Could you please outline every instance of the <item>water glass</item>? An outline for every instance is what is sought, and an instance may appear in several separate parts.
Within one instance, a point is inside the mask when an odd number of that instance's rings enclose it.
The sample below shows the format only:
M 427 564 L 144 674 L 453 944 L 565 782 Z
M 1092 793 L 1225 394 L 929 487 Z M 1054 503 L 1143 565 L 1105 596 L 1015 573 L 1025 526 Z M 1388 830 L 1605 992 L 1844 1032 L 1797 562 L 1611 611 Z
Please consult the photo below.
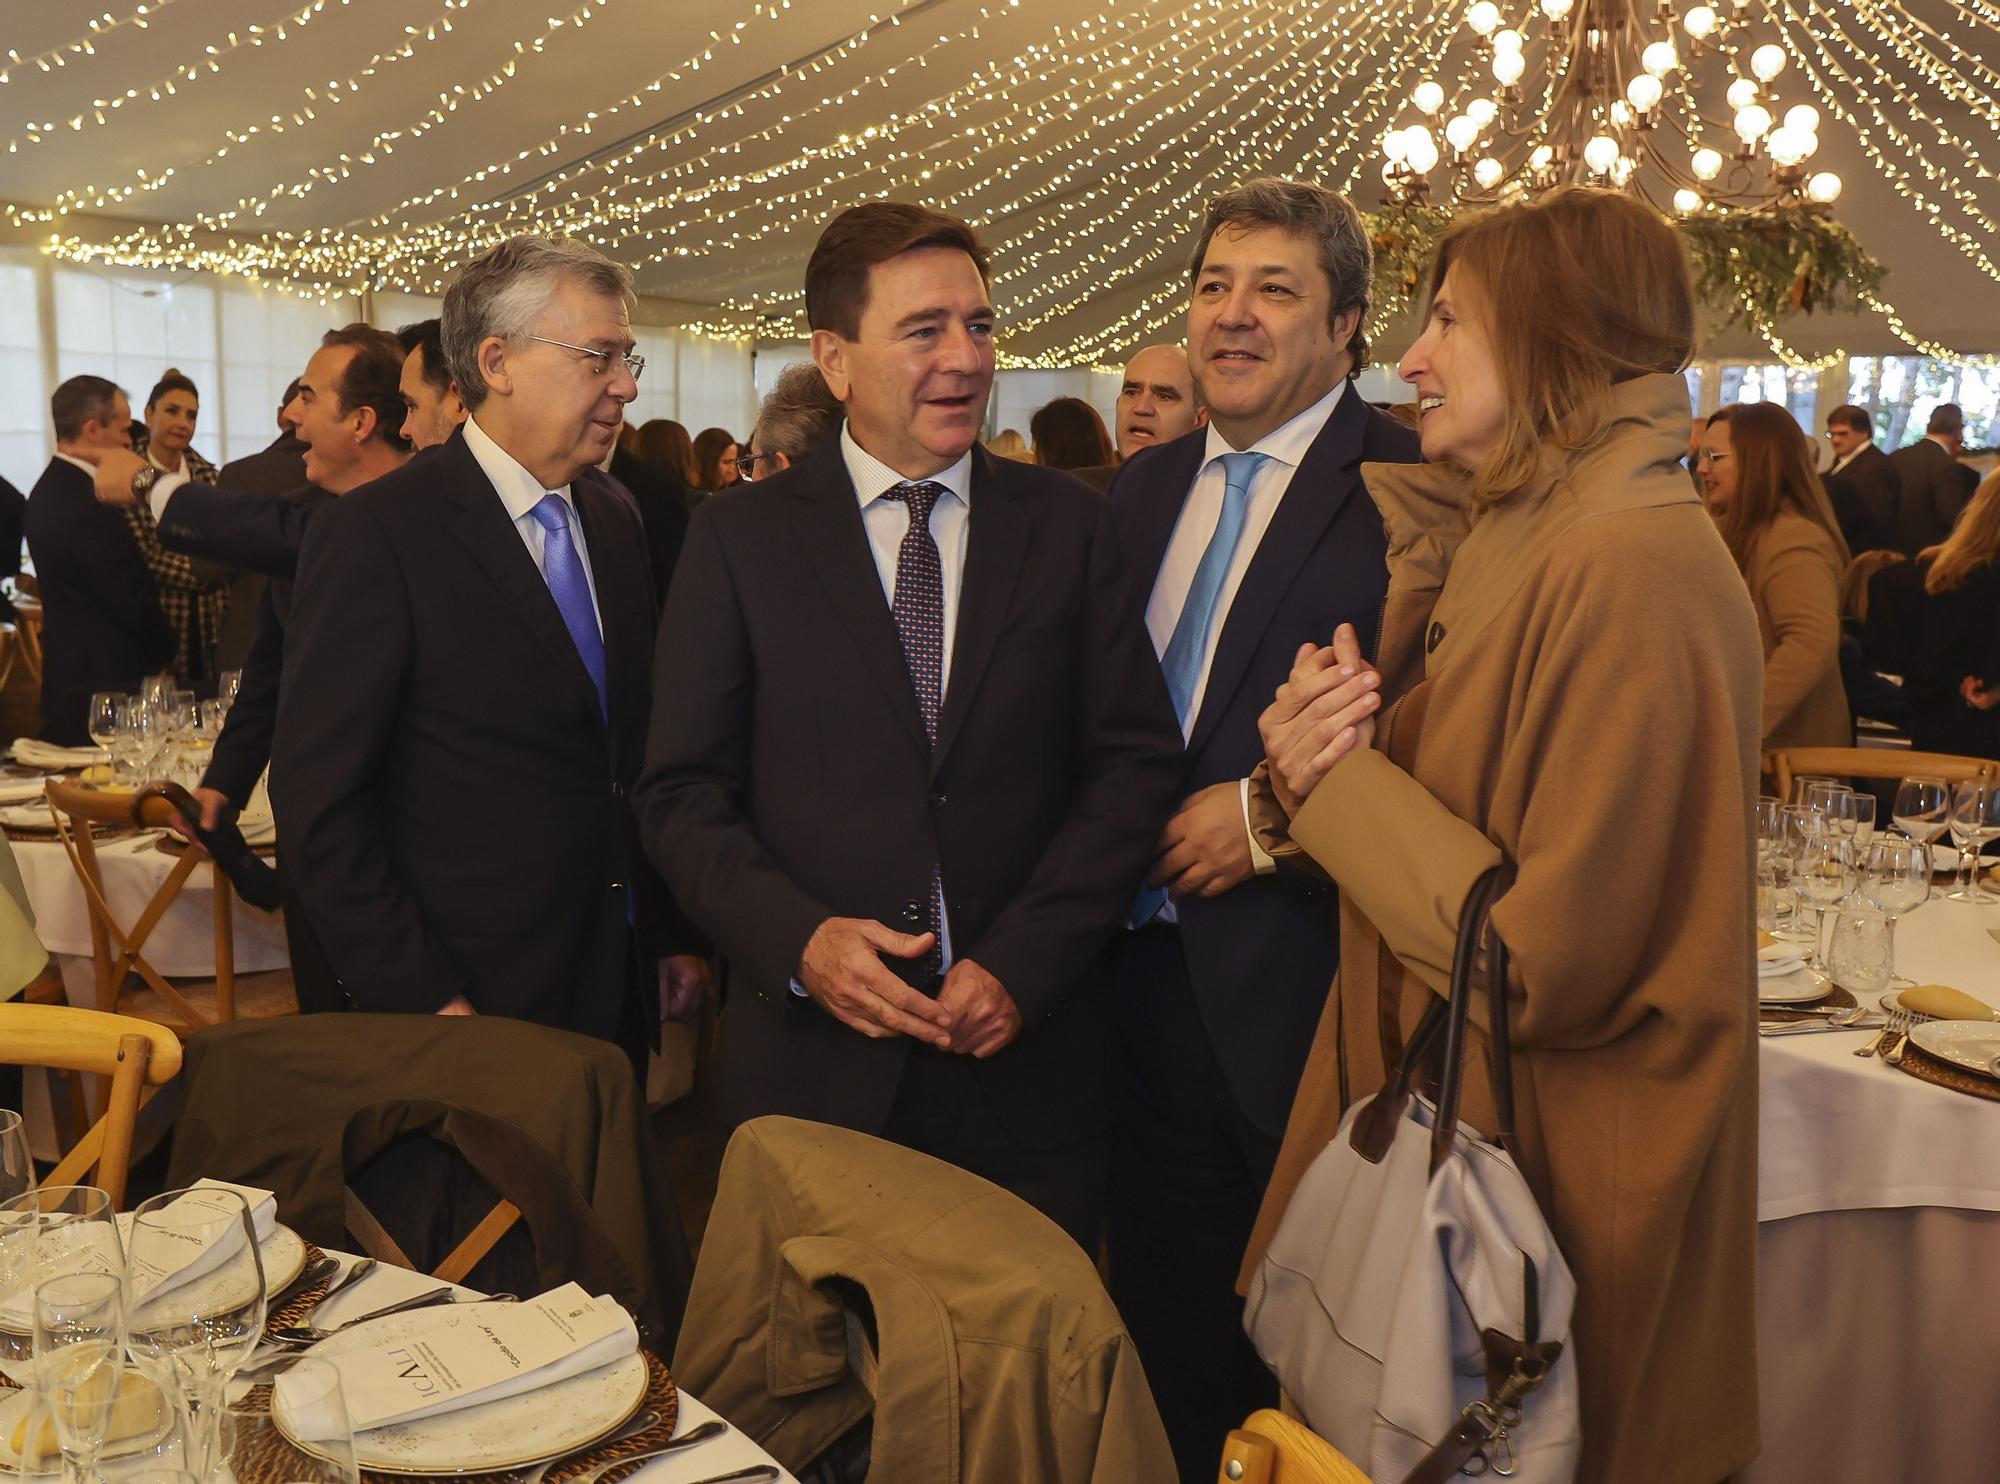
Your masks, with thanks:
M 1873 794 L 1851 790 L 1842 802 L 1841 822 L 1844 833 L 1864 849 L 1871 843 L 1875 834 L 1878 802 Z
M 1980 848 L 2000 833 L 2000 785 L 1983 776 L 1962 782 L 1953 795 L 1949 816 L 1949 828 L 1960 849 L 1959 885 L 1947 895 L 1951 899 L 1982 905 L 2000 902 L 2000 897 L 1984 890 L 1980 881 Z
M 29 1190 L 36 1182 L 24 1124 L 20 1114 L 11 1110 L 0 1109 L 0 1202 L 10 1201 Z
M 1888 919 L 1892 983 L 1907 988 L 1910 982 L 1895 974 L 1893 961 L 1895 928 L 1900 916 L 1923 905 L 1930 896 L 1929 846 L 1898 835 L 1883 835 L 1872 842 L 1863 861 L 1863 876 L 1858 891 L 1861 898 L 1886 914 Z
M 240 692 L 243 671 L 236 669 L 223 671 L 219 675 L 216 700 L 225 713 L 235 702 Z
M 1814 785 L 1834 785 L 1838 781 L 1826 775 L 1796 775 L 1792 781 L 1791 791 L 1786 803 L 1792 806 L 1806 806 L 1807 796 Z
M 1828 957 L 1832 979 L 1857 997 L 1878 995 L 1890 987 L 1893 976 L 1892 927 L 1886 915 L 1873 909 L 1858 908 L 1840 911 L 1835 917 Z
M 1783 936 L 1790 940 L 1799 940 L 1806 935 L 1801 913 L 1796 908 L 1795 876 L 1798 854 L 1806 841 L 1825 830 L 1825 819 L 1803 805 L 1789 805 L 1782 808 L 1780 836 L 1772 851 L 1773 882 L 1777 908 L 1780 913 L 1790 907 L 1790 924 Z
M 143 703 L 149 706 L 169 701 L 177 687 L 175 677 L 170 673 L 163 672 L 143 678 L 138 695 Z
M 123 1273 L 73 1273 L 49 1279 L 35 1290 L 33 1346 L 36 1387 L 54 1419 L 57 1438 L 67 1470 L 76 1484 L 95 1478 L 96 1459 L 104 1444 L 123 1378 L 126 1347 L 125 1283 Z
M 70 1273 L 123 1274 L 124 1255 L 110 1199 L 103 1189 L 86 1186 L 44 1186 L 0 1203 L 0 1371 L 22 1386 L 33 1384 L 33 1295 L 47 1280 Z
M 1814 908 L 1815 916 L 1807 967 L 1824 974 L 1828 968 L 1820 950 L 1823 922 L 1827 911 L 1850 893 L 1858 882 L 1851 846 L 1835 832 L 1823 829 L 1807 836 L 1794 861 L 1794 887 L 1803 903 Z

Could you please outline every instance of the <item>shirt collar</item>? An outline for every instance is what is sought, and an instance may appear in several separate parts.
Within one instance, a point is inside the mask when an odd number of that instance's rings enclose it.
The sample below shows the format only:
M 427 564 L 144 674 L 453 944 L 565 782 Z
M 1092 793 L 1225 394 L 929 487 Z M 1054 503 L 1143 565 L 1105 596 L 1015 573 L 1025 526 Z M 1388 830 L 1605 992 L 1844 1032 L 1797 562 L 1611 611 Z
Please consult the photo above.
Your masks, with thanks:
M 529 471 L 492 439 L 480 426 L 475 417 L 468 417 L 463 425 L 466 445 L 495 488 L 511 520 L 517 522 L 534 510 L 548 493 Z M 569 485 L 565 485 L 554 491 L 568 504 L 571 498 Z
M 1292 469 L 1298 467 L 1347 391 L 1350 382 L 1343 377 L 1328 394 L 1243 451 L 1262 453 Z M 1208 426 L 1203 468 L 1222 456 L 1236 451 L 1211 420 Z
M 55 459 L 75 467 L 91 477 L 94 482 L 96 471 L 93 466 L 78 458 L 63 452 L 57 451 L 54 455 Z
M 950 467 L 922 481 L 912 481 L 864 450 L 854 439 L 849 426 L 843 423 L 840 441 L 841 452 L 860 506 L 864 509 L 888 491 L 904 483 L 925 482 L 938 484 L 954 495 L 969 509 L 972 462 L 970 450 Z

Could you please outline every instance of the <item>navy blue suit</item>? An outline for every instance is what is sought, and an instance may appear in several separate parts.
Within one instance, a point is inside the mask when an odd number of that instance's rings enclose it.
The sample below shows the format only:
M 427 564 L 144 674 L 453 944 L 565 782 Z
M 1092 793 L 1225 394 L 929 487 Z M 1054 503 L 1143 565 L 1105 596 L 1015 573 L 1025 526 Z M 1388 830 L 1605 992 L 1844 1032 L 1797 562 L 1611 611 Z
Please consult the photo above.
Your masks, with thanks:
M 1111 1292 L 1137 1343 L 1185 1480 L 1210 1480 L 1219 1442 L 1249 1411 L 1275 1402 L 1275 1385 L 1243 1335 L 1234 1282 L 1338 961 L 1336 894 L 1323 880 L 1281 868 L 1213 898 L 1185 897 L 1177 901 L 1178 927 L 1155 923 L 1127 936 L 1119 966 L 1115 1002 L 1121 1050 L 1119 1120 L 1108 1231 Z M 1418 435 L 1365 403 L 1349 386 L 1297 466 L 1221 620 L 1206 683 L 1184 753 L 1179 797 L 1245 778 L 1265 756 L 1257 724 L 1304 642 L 1327 644 L 1340 623 L 1353 624 L 1365 651 L 1373 652 L 1387 580 L 1385 527 L 1360 478 L 1364 462 L 1415 462 Z M 1150 592 L 1208 448 L 1202 429 L 1128 460 L 1107 494 L 1133 570 Z

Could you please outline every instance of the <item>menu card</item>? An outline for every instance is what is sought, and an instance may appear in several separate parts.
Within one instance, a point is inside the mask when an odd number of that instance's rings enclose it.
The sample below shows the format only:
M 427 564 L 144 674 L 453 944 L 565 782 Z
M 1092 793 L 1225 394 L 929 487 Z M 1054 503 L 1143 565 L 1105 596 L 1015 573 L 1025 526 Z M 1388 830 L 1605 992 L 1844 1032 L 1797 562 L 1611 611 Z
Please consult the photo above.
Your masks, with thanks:
M 355 1432 L 436 1415 L 517 1395 L 564 1380 L 635 1353 L 639 1338 L 632 1318 L 610 1297 L 594 1298 L 573 1282 L 522 1303 L 481 1302 L 457 1304 L 412 1313 L 401 1338 L 334 1355 L 318 1355 L 339 1370 L 349 1423 Z M 339 1421 L 299 1398 L 297 1378 L 282 1374 L 276 1382 L 275 1407 L 296 1436 L 309 1442 L 335 1434 Z

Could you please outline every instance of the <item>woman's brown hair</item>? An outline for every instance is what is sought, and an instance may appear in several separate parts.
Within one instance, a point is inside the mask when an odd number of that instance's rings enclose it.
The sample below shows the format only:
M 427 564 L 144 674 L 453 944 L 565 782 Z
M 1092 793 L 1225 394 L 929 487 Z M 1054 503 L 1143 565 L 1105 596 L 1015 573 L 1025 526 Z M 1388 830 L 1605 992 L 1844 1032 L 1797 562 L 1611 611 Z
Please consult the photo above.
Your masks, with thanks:
M 1476 499 L 1497 502 L 1530 483 L 1551 455 L 1584 449 L 1604 431 L 1612 385 L 1648 374 L 1678 372 L 1686 366 L 1694 344 L 1693 294 L 1685 252 L 1675 231 L 1652 209 L 1617 192 L 1569 186 L 1530 204 L 1504 206 L 1463 220 L 1444 234 L 1431 278 L 1430 297 L 1436 299 L 1448 270 L 1458 269 L 1455 288 L 1476 300 L 1509 409 L 1495 451 L 1474 474 Z
M 1919 557 L 1929 562 L 1925 577 L 1926 592 L 1934 594 L 1957 589 L 1973 571 L 2000 556 L 2000 471 L 1995 471 L 1983 480 L 1949 536 L 1940 545 L 1926 549 Z
M 738 440 L 724 428 L 710 427 L 697 434 L 692 441 L 692 452 L 697 473 L 694 487 L 709 492 L 716 492 L 724 487 L 725 481 L 721 457 L 729 449 L 737 444 Z
M 1785 509 L 1805 517 L 1824 529 L 1835 545 L 1841 569 L 1851 559 L 1827 494 L 1815 469 L 1812 445 L 1791 415 L 1781 404 L 1761 402 L 1733 404 L 1720 409 L 1709 418 L 1710 427 L 1719 422 L 1728 425 L 1737 472 L 1735 493 L 1717 522 L 1727 545 L 1742 568 L 1754 539 Z
M 698 475 L 690 436 L 684 426 L 670 419 L 651 419 L 639 429 L 639 455 L 690 490 L 697 487 Z
M 1101 416 L 1092 405 L 1076 397 L 1059 397 L 1041 407 L 1031 416 L 1030 431 L 1035 463 L 1061 471 L 1103 466 L 1115 462 L 1114 448 Z
M 1849 564 L 1840 584 L 1839 601 L 1841 617 L 1864 624 L 1868 618 L 1870 582 L 1879 572 L 1908 560 L 1903 554 L 1892 550 L 1877 549 L 1862 552 Z

